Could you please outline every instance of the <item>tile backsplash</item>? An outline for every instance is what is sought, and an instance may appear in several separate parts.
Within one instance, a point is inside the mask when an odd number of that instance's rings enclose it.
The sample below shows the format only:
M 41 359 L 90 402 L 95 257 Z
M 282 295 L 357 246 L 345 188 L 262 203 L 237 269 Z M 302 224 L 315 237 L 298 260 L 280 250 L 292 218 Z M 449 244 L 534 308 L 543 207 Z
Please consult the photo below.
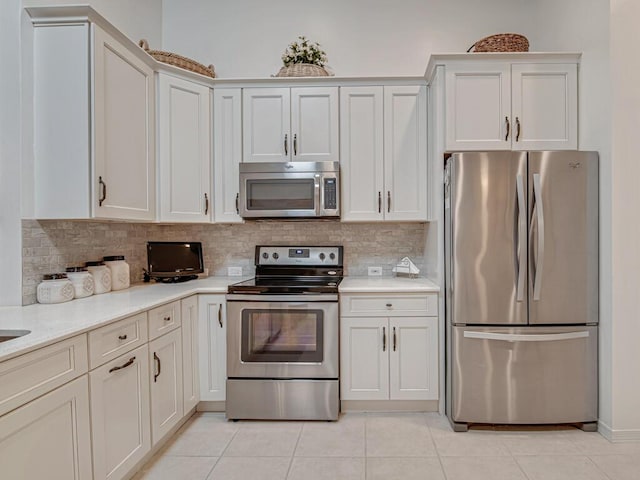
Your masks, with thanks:
M 427 263 L 424 257 L 426 230 L 429 224 L 411 223 L 378 223 L 352 224 L 332 221 L 296 222 L 268 221 L 254 221 L 241 224 L 147 224 L 89 221 L 23 220 L 23 305 L 36 303 L 36 288 L 43 274 L 60 272 L 69 266 L 83 265 L 85 261 L 99 260 L 106 255 L 124 255 L 131 268 L 131 283 L 142 282 L 142 269 L 147 266 L 146 241 L 200 241 L 203 245 L 205 267 L 211 275 L 226 276 L 228 266 L 241 266 L 245 275 L 254 275 L 254 246 L 260 244 L 344 245 L 344 258 L 346 275 L 366 275 L 368 266 L 383 266 L 383 275 L 391 275 L 391 269 L 400 258 L 408 255 L 424 273 Z

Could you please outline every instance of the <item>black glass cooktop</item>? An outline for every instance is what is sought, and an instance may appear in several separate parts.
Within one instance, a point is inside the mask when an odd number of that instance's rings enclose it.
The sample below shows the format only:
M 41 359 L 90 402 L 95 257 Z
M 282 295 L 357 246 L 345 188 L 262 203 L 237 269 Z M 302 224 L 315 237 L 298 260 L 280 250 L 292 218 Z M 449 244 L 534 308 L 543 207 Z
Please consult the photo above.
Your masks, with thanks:
M 227 293 L 262 294 L 307 294 L 330 293 L 337 293 L 339 284 L 343 277 L 315 277 L 306 276 L 302 277 L 258 277 L 245 281 L 230 285 Z

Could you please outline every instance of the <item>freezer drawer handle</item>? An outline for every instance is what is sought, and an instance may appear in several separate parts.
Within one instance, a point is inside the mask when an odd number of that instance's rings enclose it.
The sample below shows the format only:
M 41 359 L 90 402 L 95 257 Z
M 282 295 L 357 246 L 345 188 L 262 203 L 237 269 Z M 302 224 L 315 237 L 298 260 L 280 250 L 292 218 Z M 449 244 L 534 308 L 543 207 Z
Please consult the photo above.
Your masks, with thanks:
M 539 342 L 558 341 L 585 338 L 589 337 L 590 333 L 587 331 L 572 332 L 557 334 L 506 334 L 489 332 L 465 331 L 463 336 L 467 338 L 489 340 L 494 340 L 512 342 Z

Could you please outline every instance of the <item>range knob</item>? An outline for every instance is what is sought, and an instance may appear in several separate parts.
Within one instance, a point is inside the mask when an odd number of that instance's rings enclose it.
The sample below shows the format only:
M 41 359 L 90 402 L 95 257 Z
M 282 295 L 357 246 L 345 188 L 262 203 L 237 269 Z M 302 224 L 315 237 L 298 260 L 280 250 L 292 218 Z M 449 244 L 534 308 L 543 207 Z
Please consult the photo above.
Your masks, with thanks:
M 319 256 L 320 260 L 324 260 L 325 259 L 325 255 L 324 253 L 320 253 Z
M 277 260 L 279 258 L 279 254 L 276 252 L 275 251 L 272 255 L 273 258 Z
M 267 252 L 263 252 L 262 255 L 262 256 L 264 259 L 268 259 L 269 257 L 268 253 Z
M 333 260 L 335 259 L 335 255 L 334 253 L 330 253 L 330 259 Z

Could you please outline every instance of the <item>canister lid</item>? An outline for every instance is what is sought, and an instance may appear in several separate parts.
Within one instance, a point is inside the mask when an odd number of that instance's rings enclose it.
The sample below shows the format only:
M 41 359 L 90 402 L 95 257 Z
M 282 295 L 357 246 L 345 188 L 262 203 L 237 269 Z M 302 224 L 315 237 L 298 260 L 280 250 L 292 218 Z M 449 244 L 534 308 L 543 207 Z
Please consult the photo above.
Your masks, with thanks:
M 67 279 L 67 277 L 66 273 L 54 273 L 50 274 L 45 274 L 43 277 L 44 280 L 50 280 Z
M 103 257 L 104 262 L 109 261 L 120 261 L 125 260 L 125 257 L 122 255 L 117 255 L 113 256 L 107 256 Z
M 103 266 L 105 262 L 101 261 L 88 261 L 84 263 L 86 267 L 99 266 Z
M 85 272 L 87 271 L 86 267 L 77 266 L 75 267 L 68 267 L 65 269 L 67 273 L 68 272 Z

